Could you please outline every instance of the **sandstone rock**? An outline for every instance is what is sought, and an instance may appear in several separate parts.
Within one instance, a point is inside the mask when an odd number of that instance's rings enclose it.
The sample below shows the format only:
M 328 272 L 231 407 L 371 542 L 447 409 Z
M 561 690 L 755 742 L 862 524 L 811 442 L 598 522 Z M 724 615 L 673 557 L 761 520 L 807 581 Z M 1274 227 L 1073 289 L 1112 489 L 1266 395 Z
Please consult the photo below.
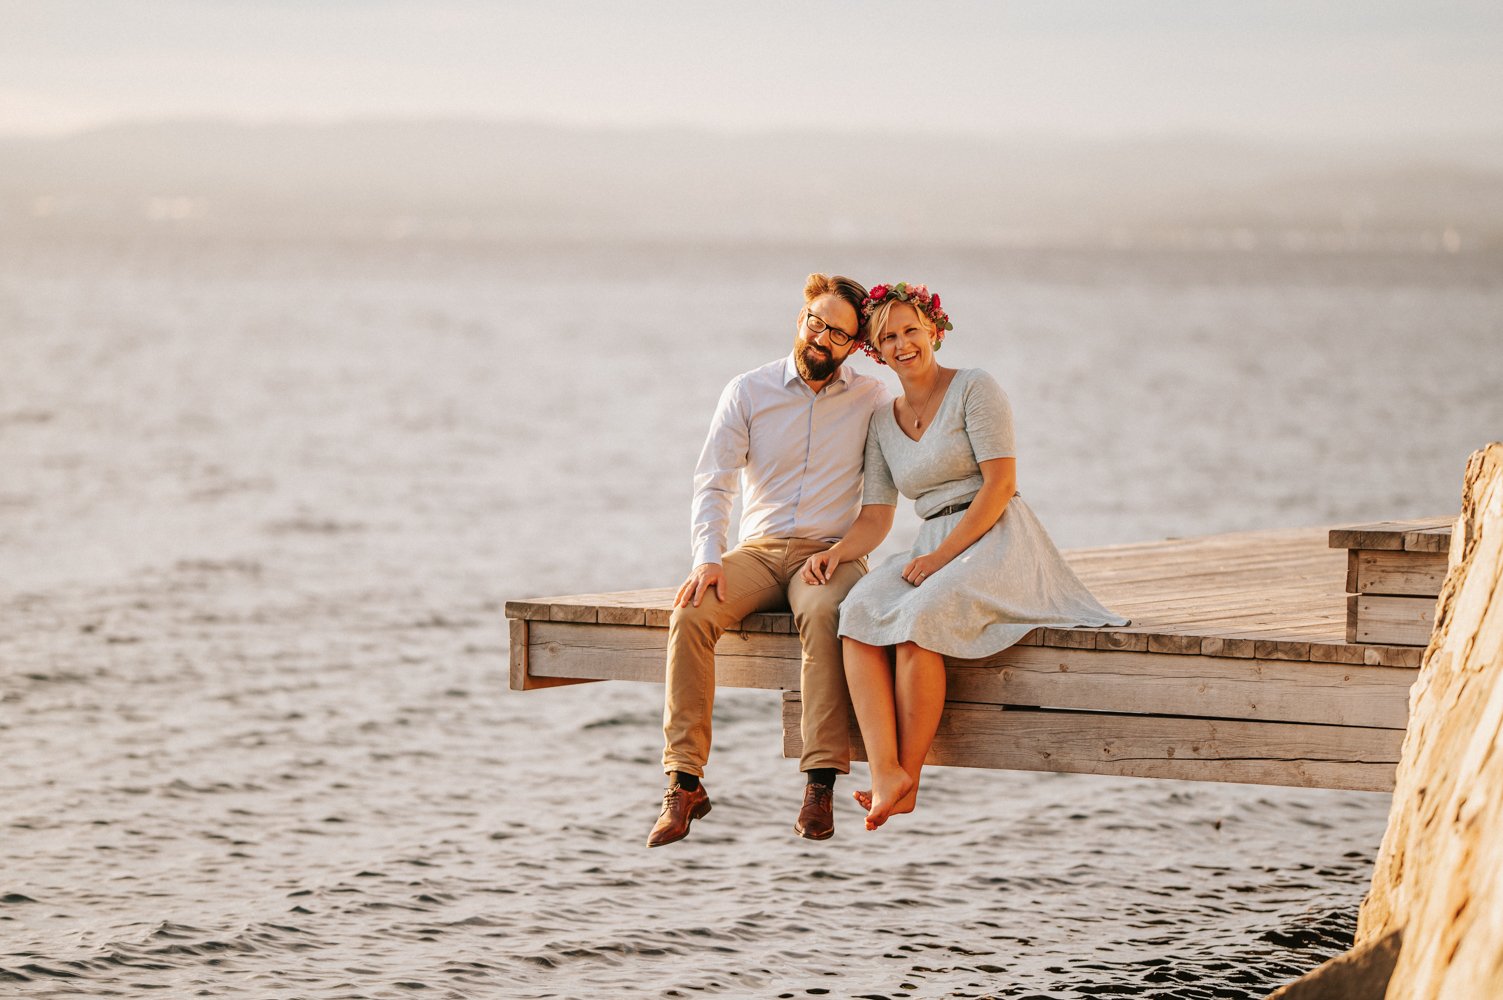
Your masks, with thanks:
M 1438 603 L 1435 628 L 1410 698 L 1410 713 L 1389 821 L 1376 864 L 1371 889 L 1361 908 L 1355 948 L 1274 994 L 1269 1000 L 1490 1000 L 1503 999 L 1503 444 L 1495 443 L 1471 456 L 1466 473 L 1462 514 L 1453 533 L 1448 575 Z M 1390 976 L 1380 970 L 1401 939 Z

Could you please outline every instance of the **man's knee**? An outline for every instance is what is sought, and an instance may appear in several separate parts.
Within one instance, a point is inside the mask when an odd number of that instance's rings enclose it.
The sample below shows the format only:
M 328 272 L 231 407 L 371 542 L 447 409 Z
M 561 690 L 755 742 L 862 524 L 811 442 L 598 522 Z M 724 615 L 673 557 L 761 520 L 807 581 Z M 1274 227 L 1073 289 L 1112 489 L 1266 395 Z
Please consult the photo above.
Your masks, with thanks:
M 691 640 L 713 640 L 718 638 L 719 626 L 718 608 L 710 603 L 717 599 L 707 594 L 700 606 L 687 605 L 673 609 L 670 617 L 669 632 L 670 643 L 676 638 Z
M 807 629 L 826 631 L 833 633 L 838 623 L 839 611 L 842 595 L 823 588 L 809 588 L 792 607 L 794 620 L 802 634 Z

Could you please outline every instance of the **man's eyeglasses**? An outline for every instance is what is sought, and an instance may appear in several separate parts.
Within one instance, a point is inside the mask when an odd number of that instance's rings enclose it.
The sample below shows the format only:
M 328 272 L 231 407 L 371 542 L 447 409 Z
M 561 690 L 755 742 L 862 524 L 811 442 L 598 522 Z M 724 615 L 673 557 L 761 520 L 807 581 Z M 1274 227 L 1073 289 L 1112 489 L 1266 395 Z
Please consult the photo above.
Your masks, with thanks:
M 843 347 L 850 343 L 855 337 L 828 323 L 810 310 L 805 309 L 805 325 L 812 334 L 826 333 L 833 345 Z

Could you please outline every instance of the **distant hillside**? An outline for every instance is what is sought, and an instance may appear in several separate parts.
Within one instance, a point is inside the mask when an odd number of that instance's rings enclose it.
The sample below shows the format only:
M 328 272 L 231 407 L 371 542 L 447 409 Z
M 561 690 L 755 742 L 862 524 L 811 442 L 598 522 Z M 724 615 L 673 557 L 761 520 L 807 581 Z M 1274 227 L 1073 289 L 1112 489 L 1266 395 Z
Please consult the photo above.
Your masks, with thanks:
M 249 125 L 192 121 L 118 126 L 61 138 L 0 140 L 0 225 L 13 232 L 134 230 L 144 226 L 168 226 L 226 234 L 417 234 L 456 238 L 910 239 L 996 243 L 1163 242 L 1301 243 L 1319 239 L 1353 245 L 1503 246 L 1503 137 L 1422 147 L 1273 144 L 1197 135 L 1114 141 L 1075 141 L 1032 136 L 1005 140 L 914 134 L 717 133 L 685 130 L 586 130 L 478 121 L 357 122 L 320 125 Z

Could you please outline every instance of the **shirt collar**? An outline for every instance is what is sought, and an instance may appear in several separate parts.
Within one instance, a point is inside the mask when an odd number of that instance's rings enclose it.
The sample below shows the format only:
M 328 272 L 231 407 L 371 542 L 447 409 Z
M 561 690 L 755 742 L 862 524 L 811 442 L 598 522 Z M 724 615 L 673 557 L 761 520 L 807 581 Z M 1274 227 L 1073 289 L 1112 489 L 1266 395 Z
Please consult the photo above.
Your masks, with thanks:
M 795 381 L 802 381 L 796 366 L 794 353 L 790 352 L 784 363 L 784 384 L 786 388 Z M 846 363 L 842 363 L 833 376 L 829 384 L 839 383 L 843 385 L 848 383 L 848 371 Z

